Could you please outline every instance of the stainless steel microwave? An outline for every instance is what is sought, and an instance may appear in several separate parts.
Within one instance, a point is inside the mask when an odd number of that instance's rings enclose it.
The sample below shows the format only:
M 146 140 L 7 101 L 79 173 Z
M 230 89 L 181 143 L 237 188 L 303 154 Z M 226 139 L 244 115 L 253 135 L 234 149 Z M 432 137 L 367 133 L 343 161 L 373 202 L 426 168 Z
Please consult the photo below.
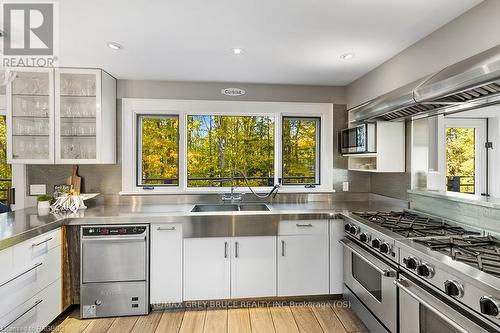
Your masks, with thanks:
M 340 131 L 339 136 L 339 148 L 341 154 L 349 154 L 372 153 L 376 153 L 376 124 L 372 123 L 365 123 L 360 125 L 342 130 Z

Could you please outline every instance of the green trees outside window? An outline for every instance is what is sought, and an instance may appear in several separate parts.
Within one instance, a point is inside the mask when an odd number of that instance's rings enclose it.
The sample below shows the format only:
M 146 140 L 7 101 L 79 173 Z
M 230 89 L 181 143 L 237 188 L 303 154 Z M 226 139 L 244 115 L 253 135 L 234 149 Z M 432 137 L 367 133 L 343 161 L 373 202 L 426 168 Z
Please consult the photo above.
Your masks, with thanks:
M 139 116 L 140 137 L 141 139 L 139 143 L 141 168 L 140 173 L 141 177 L 137 180 L 139 185 L 179 185 L 179 122 L 178 117 L 174 116 Z
M 229 179 L 233 174 L 236 186 L 245 186 L 245 181 L 239 171 L 243 172 L 247 177 L 251 186 L 274 186 L 276 168 L 275 161 L 275 116 L 188 115 L 186 119 L 186 152 L 187 166 L 187 187 L 227 187 L 231 185 Z M 179 116 L 157 115 L 144 115 L 138 117 L 139 138 L 138 143 L 138 186 L 160 186 L 179 185 Z M 282 152 L 283 184 L 319 184 L 319 146 L 320 118 L 290 117 L 282 117 L 282 140 L 280 148 Z
M 303 118 L 283 117 L 283 146 L 282 150 L 283 158 L 283 184 L 319 184 L 319 140 L 320 118 Z
M 260 116 L 222 116 L 200 115 L 189 115 L 187 121 L 187 147 L 188 161 L 187 165 L 188 187 L 230 186 L 230 182 L 222 179 L 230 177 L 234 170 L 242 171 L 249 179 L 250 186 L 272 186 L 274 182 L 274 121 L 272 117 Z M 241 175 L 235 173 L 236 185 L 245 185 Z
M 0 116 L 0 202 L 6 202 L 7 198 L 7 190 L 11 187 L 12 181 L 12 174 L 11 165 L 7 163 L 7 145 L 6 122 L 6 116 Z
M 446 155 L 447 177 L 447 190 L 450 191 L 475 194 L 475 159 L 476 153 L 475 130 L 474 128 L 462 128 L 454 127 L 452 128 L 446 128 Z

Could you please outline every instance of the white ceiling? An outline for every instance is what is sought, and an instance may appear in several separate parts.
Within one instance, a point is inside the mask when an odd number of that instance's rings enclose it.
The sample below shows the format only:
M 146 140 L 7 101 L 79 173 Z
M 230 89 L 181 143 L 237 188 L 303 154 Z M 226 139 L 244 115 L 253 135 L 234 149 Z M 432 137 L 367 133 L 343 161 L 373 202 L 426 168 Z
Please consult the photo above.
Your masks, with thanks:
M 180 80 L 333 85 L 346 85 L 482 1 L 479 0 L 231 0 L 61 0 L 60 5 L 60 65 L 101 67 L 120 79 Z M 123 50 L 115 51 L 105 45 L 110 41 L 116 41 L 124 46 Z M 350 61 L 341 60 L 340 55 L 348 52 L 356 52 L 356 57 Z M 244 48 L 244 55 L 236 56 L 230 52 L 233 47 Z

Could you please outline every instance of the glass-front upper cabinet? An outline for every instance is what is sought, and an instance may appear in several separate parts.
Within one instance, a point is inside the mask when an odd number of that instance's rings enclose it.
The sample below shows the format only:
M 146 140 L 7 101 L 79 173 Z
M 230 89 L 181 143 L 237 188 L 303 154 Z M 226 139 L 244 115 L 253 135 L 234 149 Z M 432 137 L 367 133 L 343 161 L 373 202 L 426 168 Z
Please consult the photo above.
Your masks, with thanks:
M 40 164 L 116 164 L 116 81 L 111 75 L 99 69 L 63 68 L 15 68 L 17 78 L 7 87 L 8 145 L 9 163 Z
M 41 164 L 54 162 L 54 69 L 42 68 L 18 68 L 16 72 L 16 76 L 13 82 L 7 86 L 6 96 L 7 100 L 7 155 L 8 163 L 20 163 Z
M 86 69 L 62 68 L 55 71 L 55 93 L 56 97 L 55 106 L 55 159 L 57 164 L 69 164 L 78 163 L 82 164 L 111 163 L 116 163 L 116 126 L 115 122 L 116 114 L 116 80 L 105 72 L 98 69 Z

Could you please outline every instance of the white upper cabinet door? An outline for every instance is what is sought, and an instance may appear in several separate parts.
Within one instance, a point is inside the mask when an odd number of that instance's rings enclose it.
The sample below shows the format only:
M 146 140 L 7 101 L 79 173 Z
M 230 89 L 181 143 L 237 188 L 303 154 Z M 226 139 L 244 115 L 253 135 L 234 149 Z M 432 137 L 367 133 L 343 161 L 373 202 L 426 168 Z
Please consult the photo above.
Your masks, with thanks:
M 232 238 L 231 243 L 232 256 L 231 263 L 231 298 L 267 297 L 276 296 L 276 236 L 263 236 L 261 237 L 238 237 Z
M 343 294 L 343 248 L 339 241 L 343 238 L 344 232 L 344 221 L 341 219 L 334 219 L 330 221 L 330 294 Z
M 54 164 L 54 71 L 50 68 L 15 68 L 16 77 L 13 82 L 7 85 L 6 95 L 7 99 L 7 158 L 9 164 Z
M 55 155 L 57 164 L 99 164 L 116 163 L 116 80 L 104 71 L 97 69 L 64 68 L 55 70 Z
M 151 227 L 150 259 L 151 257 L 150 280 L 150 304 L 182 302 L 182 251 L 183 247 L 182 228 L 182 223 L 177 224 L 152 224 Z
M 183 278 L 184 301 L 195 300 L 226 299 L 230 298 L 230 238 L 212 237 L 214 238 L 190 238 L 184 239 L 184 271 Z
M 278 296 L 289 296 L 310 295 L 329 294 L 329 243 L 328 234 L 285 236 L 278 236 Z

